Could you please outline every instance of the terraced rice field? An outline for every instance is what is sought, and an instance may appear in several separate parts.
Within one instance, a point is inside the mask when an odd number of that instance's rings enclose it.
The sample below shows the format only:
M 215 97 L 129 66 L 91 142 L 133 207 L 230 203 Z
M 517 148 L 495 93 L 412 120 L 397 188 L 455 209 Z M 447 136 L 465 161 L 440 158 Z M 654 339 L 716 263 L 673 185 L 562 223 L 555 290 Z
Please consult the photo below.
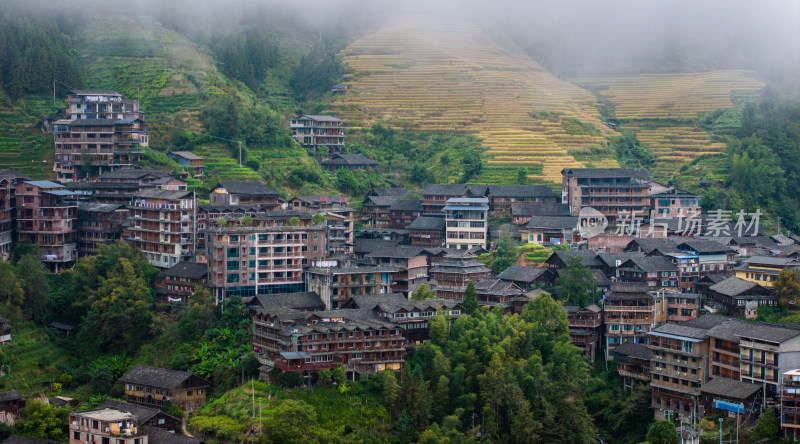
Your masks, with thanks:
M 580 87 L 556 78 L 527 56 L 513 53 L 497 45 L 474 24 L 456 19 L 446 22 L 420 17 L 404 17 L 348 46 L 340 55 L 350 75 L 344 80 L 350 88 L 347 94 L 339 96 L 331 112 L 356 125 L 366 126 L 378 120 L 384 120 L 399 127 L 436 131 L 456 131 L 476 134 L 484 141 L 487 170 L 478 179 L 488 183 L 511 182 L 520 166 L 528 167 L 531 179 L 560 184 L 562 168 L 585 166 L 573 156 L 572 151 L 585 151 L 587 147 L 601 144 L 610 131 L 603 126 L 595 106 L 596 97 Z M 595 129 L 585 134 L 571 134 L 563 128 L 562 119 L 575 118 Z M 594 166 L 616 166 L 616 161 L 608 156 L 594 160 Z M 550 118 L 536 118 L 537 113 L 546 113 Z
M 52 99 L 43 97 L 28 96 L 14 102 L 0 94 L 0 169 L 14 169 L 34 179 L 48 179 L 52 173 L 53 149 L 52 138 L 40 131 L 40 123 L 41 117 L 55 111 L 51 107 Z
M 635 132 L 638 138 L 657 158 L 653 171 L 654 176 L 664 178 L 674 173 L 683 165 L 704 154 L 718 154 L 724 152 L 725 144 L 711 139 L 710 134 L 695 124 L 700 113 L 735 106 L 736 96 L 753 97 L 750 93 L 760 90 L 765 84 L 755 78 L 753 71 L 725 70 L 702 73 L 658 74 L 612 77 L 574 78 L 575 83 L 589 87 L 614 105 L 616 117 L 622 121 L 625 129 Z

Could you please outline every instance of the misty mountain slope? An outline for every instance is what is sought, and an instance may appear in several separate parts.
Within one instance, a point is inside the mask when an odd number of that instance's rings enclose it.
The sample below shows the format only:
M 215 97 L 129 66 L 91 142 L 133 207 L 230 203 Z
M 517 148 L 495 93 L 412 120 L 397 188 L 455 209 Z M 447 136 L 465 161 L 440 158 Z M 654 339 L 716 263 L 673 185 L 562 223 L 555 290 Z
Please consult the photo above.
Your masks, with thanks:
M 375 32 L 356 41 L 340 53 L 349 74 L 345 79 L 351 89 L 334 102 L 331 111 L 358 126 L 366 126 L 378 120 L 384 120 L 398 127 L 435 131 L 453 131 L 475 134 L 482 138 L 486 156 L 484 171 L 475 180 L 490 183 L 509 182 L 520 166 L 541 174 L 531 175 L 532 180 L 560 183 L 562 168 L 584 166 L 605 167 L 618 165 L 612 153 L 601 145 L 611 131 L 602 125 L 593 94 L 571 83 L 558 79 L 528 57 L 509 52 L 495 43 L 476 25 L 463 19 L 449 18 L 447 22 L 418 16 L 405 16 L 392 21 Z
M 52 97 L 32 96 L 26 96 L 15 101 L 10 100 L 0 89 L 0 169 L 14 169 L 34 179 L 46 179 L 52 170 L 53 155 L 54 157 L 52 138 L 40 130 L 41 117 L 53 112 Z
M 657 157 L 652 171 L 656 177 L 665 178 L 677 172 L 680 167 L 703 155 L 711 155 L 723 153 L 726 147 L 725 141 L 700 127 L 698 117 L 703 113 L 720 109 L 728 109 L 753 98 L 756 92 L 764 88 L 764 83 L 757 79 L 753 71 L 733 70 L 720 70 L 708 72 L 572 78 L 571 80 L 592 90 L 612 104 L 615 110 L 615 117 L 619 119 L 625 129 L 637 134 L 638 139 Z

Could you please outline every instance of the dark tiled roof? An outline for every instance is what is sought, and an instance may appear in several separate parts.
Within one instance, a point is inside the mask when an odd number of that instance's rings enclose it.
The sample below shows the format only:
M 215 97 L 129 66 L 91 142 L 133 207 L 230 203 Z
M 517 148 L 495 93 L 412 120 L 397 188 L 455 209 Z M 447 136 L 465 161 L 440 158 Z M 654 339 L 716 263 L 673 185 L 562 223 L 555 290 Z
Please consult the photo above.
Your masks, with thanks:
M 488 188 L 489 195 L 495 197 L 517 197 L 521 198 L 530 197 L 557 197 L 553 190 L 549 185 L 489 185 Z
M 579 217 L 575 216 L 532 216 L 530 220 L 526 225 L 527 228 L 532 229 L 542 228 L 543 229 L 559 229 L 564 230 L 575 229 L 578 224 Z
M 747 264 L 767 265 L 774 266 L 795 266 L 800 265 L 800 262 L 792 258 L 781 257 L 761 256 L 753 256 L 743 261 Z
M 753 324 L 751 323 L 740 320 L 719 315 L 713 315 L 722 318 L 726 318 L 721 322 L 719 322 L 707 329 L 708 336 L 736 343 L 739 341 L 739 335 L 748 331 Z M 704 322 L 704 324 L 711 324 L 711 322 Z M 714 319 L 713 321 L 717 322 L 718 320 Z M 690 324 L 690 322 L 686 322 L 685 324 Z
M 135 197 L 141 198 L 175 200 L 184 198 L 193 194 L 193 192 L 188 190 L 175 190 L 153 189 L 144 189 L 135 195 Z
M 98 409 L 102 409 L 106 408 L 129 412 L 136 416 L 139 425 L 146 425 L 150 419 L 161 413 L 160 409 L 143 406 L 136 404 L 110 399 L 95 407 Z M 179 421 L 176 417 L 175 421 Z
M 411 200 L 399 199 L 390 206 L 389 209 L 391 211 L 422 211 L 422 200 Z
M 258 181 L 226 181 L 219 184 L 214 188 L 223 188 L 230 194 L 250 196 L 276 196 L 280 194 L 268 186 Z
M 623 263 L 629 259 L 637 257 L 644 257 L 643 253 L 639 252 L 612 253 L 611 253 L 601 252 L 597 254 L 597 258 L 606 266 L 616 268 L 617 261 L 620 261 L 620 264 Z
M 366 257 L 383 258 L 394 258 L 407 259 L 419 256 L 425 255 L 425 250 L 421 247 L 402 245 L 398 245 L 390 248 L 380 248 L 366 255 Z
M 392 293 L 388 294 L 352 295 L 349 303 L 361 309 L 372 309 L 382 303 L 402 303 L 408 300 L 406 297 L 399 293 Z
M 192 373 L 187 372 L 170 370 L 166 369 L 141 365 L 138 365 L 119 378 L 119 382 L 137 384 L 173 389 L 179 387 L 188 379 L 194 376 Z
M 326 166 L 349 165 L 358 165 L 377 166 L 379 163 L 368 158 L 361 154 L 335 154 L 328 160 L 320 162 L 321 165 Z
M 626 246 L 626 250 L 631 250 L 635 244 L 647 255 L 649 255 L 655 251 L 658 251 L 662 253 L 678 253 L 682 252 L 678 249 L 674 238 L 646 238 L 644 239 L 634 239 Z
M 647 296 L 650 297 L 648 293 L 650 289 L 646 282 L 614 282 L 611 287 L 611 297 L 627 297 L 631 295 L 635 297 Z
M 170 172 L 163 170 L 147 169 L 125 168 L 105 172 L 98 177 L 101 181 L 109 179 L 137 179 L 149 175 L 160 177 L 172 176 Z
M 755 287 L 760 287 L 758 284 L 744 280 L 734 276 L 735 277 L 730 277 L 720 282 L 709 287 L 710 290 L 727 296 L 737 296 Z
M 168 153 L 177 156 L 178 156 L 188 160 L 203 160 L 204 158 L 193 153 L 189 151 L 175 151 Z
M 695 339 L 706 339 L 708 336 L 705 329 L 690 326 L 683 324 L 667 323 L 653 329 L 650 334 L 662 334 L 685 337 Z
M 511 203 L 511 212 L 512 216 L 518 216 L 522 217 L 533 216 L 570 216 L 569 204 L 565 204 L 549 202 L 542 203 Z
M 614 348 L 609 350 L 610 352 L 629 357 L 642 360 L 650 360 L 650 351 L 648 347 L 644 345 L 631 342 L 627 342 L 621 344 Z
M 645 272 L 678 271 L 678 267 L 667 258 L 662 256 L 654 256 L 650 257 L 633 257 L 624 262 L 621 267 L 627 267 L 634 263 L 638 268 Z
M 701 393 L 706 393 L 726 399 L 742 400 L 748 398 L 763 388 L 759 385 L 725 378 L 714 378 L 704 383 L 701 389 Z
M 307 118 L 315 121 L 338 122 L 342 122 L 342 120 L 332 116 L 328 115 L 304 115 L 301 117 L 297 119 L 303 119 Z
M 712 274 L 704 276 L 696 281 L 695 285 L 700 284 L 712 285 L 723 281 L 732 275 L 726 274 L 718 273 L 716 274 Z
M 677 247 L 680 249 L 687 247 L 699 253 L 722 253 L 733 252 L 732 249 L 716 241 L 707 239 L 687 239 L 678 243 Z
M 593 251 L 587 250 L 573 251 L 559 250 L 553 252 L 546 262 L 551 263 L 552 258 L 559 258 L 563 263 L 567 263 L 569 257 L 581 257 L 583 265 L 590 267 L 598 267 L 602 265 L 598 259 L 597 254 Z
M 780 343 L 796 337 L 800 335 L 800 331 L 793 329 L 779 327 L 761 323 L 753 323 L 745 330 L 734 334 L 735 336 L 760 340 Z
M 472 196 L 485 196 L 487 192 L 488 188 L 486 185 L 475 185 L 453 184 L 427 184 L 422 193 L 422 195 L 434 195 L 457 196 L 465 195 L 468 190 Z
M 607 276 L 600 270 L 590 270 L 598 286 L 605 287 L 610 286 L 612 283 L 611 279 Z
M 441 231 L 445 229 L 445 218 L 437 217 L 419 216 L 406 228 L 409 230 L 434 231 Z
M 196 263 L 192 262 L 179 262 L 172 267 L 162 272 L 164 276 L 181 277 L 192 279 L 201 279 L 207 275 L 208 269 L 207 264 Z
M 587 178 L 623 178 L 627 177 L 644 178 L 650 177 L 649 171 L 645 169 L 606 168 L 572 168 L 562 170 L 562 174 L 574 177 Z
M 0 392 L 0 402 L 10 401 L 15 400 L 20 400 L 25 399 L 19 391 L 15 390 L 10 390 L 8 391 Z
M 122 96 L 119 92 L 111 90 L 71 90 L 67 92 L 67 95 L 94 95 L 115 96 Z
M 203 444 L 206 442 L 198 438 L 182 435 L 153 427 L 148 427 L 148 444 Z
M 92 202 L 88 202 L 78 201 L 78 211 L 87 212 L 98 212 L 105 213 L 112 212 L 116 210 L 124 208 L 124 206 L 120 204 L 113 204 Z
M 300 310 L 320 307 L 324 308 L 325 304 L 316 292 L 300 292 L 298 293 L 286 293 L 266 294 L 256 295 L 251 305 L 267 309 L 280 308 L 288 308 Z
M 400 243 L 396 241 L 377 239 L 368 239 L 356 238 L 354 241 L 354 253 L 370 253 L 377 250 L 387 248 L 392 248 L 398 245 Z
M 363 202 L 362 207 L 390 207 L 398 201 L 400 197 L 393 195 L 384 195 L 380 196 L 367 196 Z
M 22 174 L 15 170 L 0 170 L 0 180 L 4 179 L 11 180 L 19 179 L 24 180 L 30 180 L 30 178 Z
M 541 276 L 543 274 L 548 272 L 547 268 L 539 267 L 529 267 L 516 265 L 512 265 L 497 276 L 500 279 L 508 281 L 531 283 Z

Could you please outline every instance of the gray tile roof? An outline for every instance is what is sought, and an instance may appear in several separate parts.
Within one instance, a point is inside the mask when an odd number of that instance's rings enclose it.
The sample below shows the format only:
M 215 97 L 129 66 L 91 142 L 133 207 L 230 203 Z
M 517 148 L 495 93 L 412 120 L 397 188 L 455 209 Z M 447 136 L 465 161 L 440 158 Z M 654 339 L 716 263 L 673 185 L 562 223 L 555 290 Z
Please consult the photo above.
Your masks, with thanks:
M 573 251 L 559 250 L 553 252 L 546 262 L 549 264 L 556 258 L 560 259 L 565 265 L 569 257 L 581 257 L 583 265 L 592 268 L 602 266 L 601 262 L 597 259 L 597 255 L 594 251 L 586 250 Z
M 0 402 L 10 401 L 15 400 L 21 400 L 25 399 L 19 391 L 15 390 L 10 390 L 8 391 L 0 392 Z
M 427 255 L 425 249 L 421 247 L 402 245 L 398 245 L 390 248 L 379 248 L 366 255 L 366 257 L 375 258 L 392 258 L 407 259 L 419 256 Z
M 589 178 L 624 178 L 628 177 L 643 178 L 650 177 L 650 172 L 646 169 L 607 168 L 571 168 L 562 170 L 562 174 L 574 177 Z
M 391 195 L 382 195 L 380 196 L 367 196 L 362 204 L 362 208 L 367 207 L 390 207 L 399 200 L 399 196 Z
M 304 115 L 301 117 L 297 119 L 302 119 L 306 118 L 310 119 L 314 121 L 337 122 L 342 122 L 342 120 L 338 118 L 328 115 Z
M 445 218 L 439 217 L 419 216 L 406 228 L 409 230 L 432 231 L 441 231 L 445 229 Z
M 193 192 L 188 190 L 175 190 L 153 189 L 144 189 L 135 195 L 135 197 L 142 198 L 176 200 L 184 198 L 188 196 L 192 196 Z
M 650 351 L 648 347 L 644 345 L 631 342 L 625 342 L 612 349 L 609 350 L 610 352 L 629 357 L 642 360 L 650 360 Z
M 121 411 L 126 411 L 133 414 L 137 419 L 139 425 L 147 425 L 148 421 L 159 414 L 161 410 L 127 402 L 110 399 L 95 407 L 98 409 L 113 409 Z M 175 421 L 179 421 L 176 417 Z
M 105 172 L 98 176 L 99 180 L 102 181 L 110 179 L 138 179 L 149 175 L 157 177 L 162 177 L 171 176 L 171 172 L 164 170 L 130 168 L 119 169 Z
M 752 323 L 748 329 L 733 334 L 741 338 L 749 338 L 777 343 L 781 343 L 800 335 L 800 331 L 793 329 L 779 327 L 761 323 Z
M 427 184 L 421 194 L 425 195 L 461 196 L 467 194 L 467 192 L 474 196 L 485 196 L 488 190 L 488 186 L 484 185 L 445 184 Z
M 629 251 L 635 249 L 634 247 L 638 246 L 647 256 L 656 251 L 663 253 L 678 253 L 682 252 L 678 249 L 674 238 L 646 238 L 642 239 L 634 239 L 624 248 Z
M 230 194 L 250 196 L 276 196 L 280 194 L 263 183 L 256 181 L 223 181 L 213 188 L 223 188 Z
M 760 287 L 767 291 L 767 289 L 762 287 L 758 284 L 741 279 L 737 277 L 733 276 L 709 287 L 710 290 L 727 296 L 736 296 L 741 294 L 756 287 Z
M 354 253 L 370 253 L 377 250 L 385 248 L 392 248 L 398 245 L 400 243 L 396 241 L 377 239 L 370 239 L 356 238 L 354 241 Z
M 707 333 L 709 337 L 725 340 L 731 342 L 738 343 L 739 335 L 746 332 L 751 328 L 753 324 L 739 319 L 721 316 L 722 315 L 714 315 L 725 319 L 717 324 L 707 329 Z M 710 322 L 705 323 L 710 325 Z M 688 322 L 683 324 L 690 324 Z
M 79 201 L 77 205 L 78 205 L 78 211 L 85 212 L 98 212 L 105 213 L 112 212 L 119 209 L 123 209 L 125 207 L 121 204 L 114 204 L 91 202 L 87 202 Z
M 706 332 L 706 329 L 689 326 L 684 324 L 666 323 L 651 330 L 650 334 L 656 335 L 660 334 L 678 336 L 701 340 L 709 338 Z
M 651 257 L 632 257 L 623 263 L 620 268 L 625 268 L 629 267 L 633 264 L 644 272 L 662 272 L 669 271 L 667 272 L 678 271 L 678 267 L 667 258 L 662 256 L 653 256 Z
M 687 239 L 678 243 L 677 248 L 681 250 L 690 249 L 702 254 L 703 253 L 726 253 L 735 251 L 719 242 L 709 239 Z
M 389 206 L 389 211 L 422 211 L 422 201 L 413 199 L 410 200 L 406 199 L 399 199 Z
M 330 159 L 320 162 L 320 165 L 327 166 L 349 165 L 356 166 L 360 165 L 371 166 L 379 166 L 378 162 L 372 160 L 361 154 L 334 154 Z
M 178 156 L 188 160 L 203 160 L 204 158 L 193 153 L 189 151 L 173 151 L 167 154 Z
M 549 202 L 545 202 L 541 203 L 511 203 L 511 212 L 512 216 L 526 217 L 531 216 L 570 216 L 569 204 L 565 204 Z
M 161 273 L 165 276 L 178 277 L 193 279 L 201 279 L 206 276 L 208 272 L 208 268 L 207 264 L 188 262 L 179 262 Z
M 493 197 L 517 197 L 521 198 L 530 197 L 557 197 L 551 186 L 547 185 L 488 185 L 488 194 Z
M 617 261 L 620 261 L 620 264 L 623 263 L 629 259 L 637 257 L 644 257 L 644 254 L 640 252 L 610 253 L 601 252 L 597 254 L 598 260 L 602 262 L 606 266 L 616 268 Z
M 554 229 L 567 230 L 574 229 L 578 226 L 579 217 L 575 216 L 532 216 L 530 220 L 526 225 L 527 228 L 532 229 Z
M 405 188 L 372 188 L 370 195 L 373 196 L 405 196 L 409 191 Z
M 4 179 L 11 180 L 21 179 L 22 180 L 30 180 L 30 178 L 15 170 L 0 170 L 0 180 Z
M 194 437 L 190 437 L 160 429 L 153 427 L 149 427 L 147 432 L 148 436 L 148 444 L 203 444 L 206 442 L 201 439 Z
M 324 308 L 325 304 L 316 292 L 301 292 L 297 293 L 281 293 L 256 295 L 251 303 L 252 307 L 258 307 L 266 309 L 283 308 L 289 308 L 298 310 L 309 309 Z
M 549 272 L 548 269 L 541 267 L 531 267 L 515 265 L 512 265 L 497 276 L 498 278 L 506 281 L 531 283 L 544 274 Z
M 128 383 L 172 389 L 179 387 L 186 381 L 191 378 L 195 377 L 192 373 L 188 372 L 170 370 L 162 368 L 141 365 L 137 365 L 118 380 L 124 383 Z
M 725 399 L 743 400 L 751 396 L 763 388 L 759 385 L 725 378 L 715 378 L 704 383 L 700 390 L 701 392 L 713 395 Z

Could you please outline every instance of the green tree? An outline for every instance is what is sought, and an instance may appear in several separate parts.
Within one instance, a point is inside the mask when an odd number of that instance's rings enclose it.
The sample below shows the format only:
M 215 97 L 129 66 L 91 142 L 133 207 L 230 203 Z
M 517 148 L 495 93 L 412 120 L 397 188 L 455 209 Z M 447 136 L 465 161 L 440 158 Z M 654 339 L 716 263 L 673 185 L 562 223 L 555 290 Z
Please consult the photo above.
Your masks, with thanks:
M 250 216 L 246 216 L 242 218 L 242 224 L 246 226 L 250 226 L 252 225 L 254 221 L 252 217 Z
M 677 433 L 675 425 L 665 420 L 661 420 L 652 423 L 647 432 L 647 441 L 652 444 L 674 444 L 678 442 L 680 438 L 679 434 Z
M 528 183 L 527 171 L 524 167 L 520 167 L 517 171 L 517 177 L 516 182 L 517 184 L 524 185 Z
M 321 224 L 325 219 L 325 217 L 321 214 L 318 213 L 313 216 L 312 217 L 312 221 L 316 224 Z
M 318 384 L 325 386 L 330 385 L 333 381 L 332 377 L 332 373 L 330 369 L 322 369 L 317 372 Z
M 227 219 L 223 217 L 220 217 L 215 220 L 216 225 L 222 227 L 226 225 L 227 225 Z
M 418 301 L 431 299 L 436 297 L 436 294 L 430 287 L 427 283 L 421 283 L 417 290 L 413 291 L 411 295 L 410 300 Z
M 611 144 L 615 150 L 619 163 L 626 168 L 650 168 L 656 160 L 655 156 L 642 145 L 634 133 L 622 132 L 622 136 L 612 139 Z
M 300 223 L 300 219 L 296 216 L 289 219 L 289 225 L 292 226 L 298 226 Z
M 477 300 L 477 295 L 474 283 L 471 281 L 469 281 L 466 288 L 464 295 L 464 300 L 462 304 L 463 310 L 465 314 L 473 315 L 478 312 L 479 306 Z
M 254 378 L 258 377 L 260 364 L 254 352 L 251 352 L 246 355 L 242 365 L 244 372 L 247 377 Z
M 265 416 L 263 420 L 263 436 L 259 439 L 259 443 L 299 443 L 318 442 L 325 439 L 324 432 L 315 425 L 317 415 L 315 409 L 310 405 L 300 400 L 284 399 L 276 402 L 269 415 Z
M 339 365 L 332 370 L 332 378 L 335 383 L 339 385 L 343 384 L 347 382 L 347 378 L 346 373 L 343 367 Z
M 436 315 L 429 322 L 429 334 L 432 342 L 437 345 L 442 346 L 446 343 L 447 339 L 448 331 L 448 323 L 444 316 Z
M 20 310 L 23 305 L 24 295 L 24 291 L 16 277 L 15 271 L 11 263 L 4 261 L 0 261 L 0 303 L 13 308 L 16 310 Z
M 780 272 L 778 277 L 773 284 L 773 290 L 778 299 L 779 304 L 784 308 L 790 303 L 797 303 L 800 298 L 800 271 L 796 270 L 784 269 L 780 271 Z
M 31 399 L 26 403 L 26 407 L 20 411 L 20 419 L 15 425 L 15 431 L 18 435 L 26 437 L 44 440 L 54 440 L 62 442 L 67 441 L 68 424 L 69 410 L 62 408 L 54 408 L 45 402 L 35 399 Z
M 770 408 L 765 410 L 759 417 L 756 425 L 754 429 L 755 434 L 762 439 L 776 437 L 780 431 L 780 421 L 774 410 Z
M 488 266 L 496 273 L 500 273 L 508 268 L 516 262 L 520 254 L 519 245 L 510 234 L 508 231 L 503 229 L 499 234 L 497 246 L 493 259 L 489 262 Z
M 28 254 L 22 256 L 15 266 L 15 271 L 16 275 L 20 281 L 20 285 L 24 293 L 24 304 L 23 311 L 32 319 L 38 323 L 44 323 L 47 318 L 47 310 L 50 299 L 50 289 L 47 277 L 49 273 L 45 266 L 41 262 L 40 257 L 32 254 Z
M 390 408 L 390 413 L 393 417 L 393 408 L 399 398 L 400 392 L 400 387 L 393 371 L 391 370 L 385 370 L 383 374 L 384 378 L 383 389 L 383 397 Z
M 445 375 L 441 375 L 438 379 L 437 383 L 434 389 L 432 406 L 433 410 L 433 417 L 436 422 L 441 421 L 449 410 L 449 403 L 450 399 L 449 395 L 450 389 L 449 387 L 450 381 Z
M 466 182 L 481 173 L 482 167 L 482 163 L 481 154 L 476 151 L 471 151 L 462 158 L 463 174 L 462 178 L 462 182 Z
M 557 280 L 556 293 L 562 301 L 569 305 L 576 305 L 582 307 L 595 303 L 597 283 L 588 267 L 584 265 L 580 256 L 571 256 L 567 258 L 567 264 L 561 275 Z

